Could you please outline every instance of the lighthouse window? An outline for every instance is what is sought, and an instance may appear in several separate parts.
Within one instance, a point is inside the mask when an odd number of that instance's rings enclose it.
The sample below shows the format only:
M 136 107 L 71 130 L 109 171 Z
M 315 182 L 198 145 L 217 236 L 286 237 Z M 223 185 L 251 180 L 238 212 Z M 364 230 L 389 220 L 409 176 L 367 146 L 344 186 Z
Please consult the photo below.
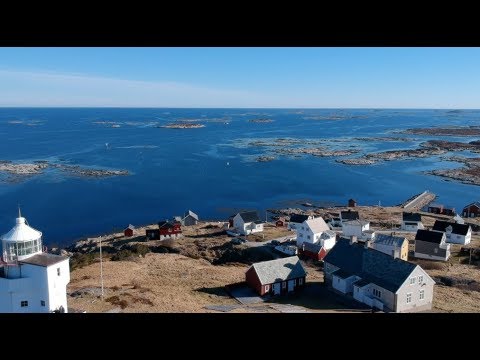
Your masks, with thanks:
M 28 307 L 28 301 L 21 301 L 21 307 Z
M 57 274 L 59 277 L 61 273 L 60 272 L 60 268 L 57 268 Z
M 41 306 L 44 307 L 45 307 L 45 301 L 43 300 L 41 300 Z

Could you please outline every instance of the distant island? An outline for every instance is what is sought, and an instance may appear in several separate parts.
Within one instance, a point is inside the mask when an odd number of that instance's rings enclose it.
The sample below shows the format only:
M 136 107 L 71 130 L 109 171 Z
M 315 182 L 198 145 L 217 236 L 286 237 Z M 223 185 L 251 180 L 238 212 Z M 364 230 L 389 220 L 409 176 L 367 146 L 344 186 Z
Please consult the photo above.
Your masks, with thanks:
M 198 128 L 202 128 L 206 126 L 203 124 L 182 123 L 172 123 L 166 125 L 158 126 L 156 127 L 163 128 L 168 128 L 183 129 Z
M 274 121 L 273 119 L 263 118 L 257 118 L 259 119 L 254 119 L 248 120 L 249 122 L 256 123 L 269 123 Z

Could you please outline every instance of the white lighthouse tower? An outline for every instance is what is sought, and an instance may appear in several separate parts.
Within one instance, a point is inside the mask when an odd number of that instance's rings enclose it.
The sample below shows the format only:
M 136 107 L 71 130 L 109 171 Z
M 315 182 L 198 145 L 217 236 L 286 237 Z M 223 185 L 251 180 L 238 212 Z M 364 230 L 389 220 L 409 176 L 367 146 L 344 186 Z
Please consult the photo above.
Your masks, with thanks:
M 19 208 L 19 215 L 13 228 L 7 233 L 1 236 L 2 246 L 2 261 L 0 265 L 0 312 L 8 313 L 57 312 L 67 312 L 67 305 L 66 286 L 70 280 L 69 258 L 42 252 L 42 232 L 36 230 L 29 226 L 25 218 L 21 214 Z

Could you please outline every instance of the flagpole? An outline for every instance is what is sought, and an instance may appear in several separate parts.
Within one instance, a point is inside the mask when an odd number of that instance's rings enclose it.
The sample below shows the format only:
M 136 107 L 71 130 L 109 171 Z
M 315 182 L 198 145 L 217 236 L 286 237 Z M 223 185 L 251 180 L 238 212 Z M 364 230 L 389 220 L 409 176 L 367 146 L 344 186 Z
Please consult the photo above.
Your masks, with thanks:
M 100 267 L 101 285 L 101 297 L 103 301 L 104 295 L 104 291 L 103 274 L 103 269 L 102 252 L 102 236 L 100 236 Z

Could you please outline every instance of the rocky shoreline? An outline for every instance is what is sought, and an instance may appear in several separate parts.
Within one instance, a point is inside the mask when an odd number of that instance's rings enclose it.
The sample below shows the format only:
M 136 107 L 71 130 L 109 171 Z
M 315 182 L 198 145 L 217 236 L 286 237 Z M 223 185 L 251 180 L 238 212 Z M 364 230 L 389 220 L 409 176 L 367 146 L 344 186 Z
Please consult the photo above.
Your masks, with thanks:
M 259 162 L 267 162 L 275 160 L 276 158 L 272 156 L 260 156 L 256 158 L 256 161 Z
M 418 128 L 408 129 L 404 131 L 398 133 L 410 134 L 427 135 L 452 136 L 480 136 L 480 128 L 476 126 L 471 126 L 467 127 L 451 127 L 441 128 Z
M 470 158 L 454 157 L 450 157 L 443 160 L 451 161 L 460 162 L 466 166 L 460 168 L 440 170 L 436 170 L 426 171 L 423 173 L 427 174 L 439 176 L 450 179 L 457 180 L 465 184 L 480 185 L 480 158 Z
M 40 174 L 44 169 L 48 167 L 48 164 L 44 163 L 24 164 L 16 164 L 10 161 L 6 160 L 0 160 L 0 172 L 6 172 L 17 175 L 27 175 Z
M 84 177 L 94 177 L 96 178 L 114 176 L 120 176 L 129 175 L 129 171 L 125 170 L 94 169 L 78 166 L 80 165 L 71 165 L 50 163 L 47 161 L 41 160 L 30 163 L 14 163 L 8 160 L 0 160 L 0 173 L 2 172 L 17 176 L 29 176 L 42 174 L 47 168 L 57 169 L 61 171 L 67 172 L 73 175 Z

